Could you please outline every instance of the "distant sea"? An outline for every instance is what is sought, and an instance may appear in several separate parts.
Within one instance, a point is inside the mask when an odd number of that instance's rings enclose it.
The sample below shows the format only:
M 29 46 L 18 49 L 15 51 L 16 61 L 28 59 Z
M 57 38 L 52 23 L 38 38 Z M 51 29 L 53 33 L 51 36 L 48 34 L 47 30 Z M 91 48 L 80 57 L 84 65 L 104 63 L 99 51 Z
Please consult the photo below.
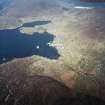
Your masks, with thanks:
M 7 9 L 9 5 L 12 1 L 13 0 L 0 0 L 0 14 L 5 10 Z
M 63 1 L 68 5 L 70 6 L 68 7 L 74 8 L 72 7 L 82 9 L 87 9 L 100 8 L 105 8 L 105 3 L 101 2 L 102 3 L 96 2 L 97 3 L 93 2 L 95 3 L 91 2 L 82 2 L 79 0 L 60 0 Z

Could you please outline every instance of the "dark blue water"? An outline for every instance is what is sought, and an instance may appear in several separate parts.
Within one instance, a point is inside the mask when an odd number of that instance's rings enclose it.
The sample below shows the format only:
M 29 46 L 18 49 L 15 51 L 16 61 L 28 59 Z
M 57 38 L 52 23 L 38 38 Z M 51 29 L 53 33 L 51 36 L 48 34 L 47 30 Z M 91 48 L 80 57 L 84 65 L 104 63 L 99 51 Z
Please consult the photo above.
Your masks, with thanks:
M 39 25 L 37 26 L 44 25 L 51 23 L 50 19 L 49 21 L 35 21 L 27 23 L 25 23 L 20 27 L 33 27 Z
M 4 30 L 0 30 L 0 63 L 1 63 L 11 60 L 15 58 L 21 58 L 30 56 L 35 55 L 37 55 L 49 58 L 50 59 L 57 59 L 60 55 L 58 53 L 57 49 L 48 45 L 47 43 L 52 42 L 53 42 L 54 38 L 54 35 L 50 34 L 46 32 L 42 34 L 36 33 L 35 33 L 32 35 L 28 35 L 20 33 L 19 30 L 15 29 L 8 29 Z M 37 47 L 38 45 L 38 49 Z

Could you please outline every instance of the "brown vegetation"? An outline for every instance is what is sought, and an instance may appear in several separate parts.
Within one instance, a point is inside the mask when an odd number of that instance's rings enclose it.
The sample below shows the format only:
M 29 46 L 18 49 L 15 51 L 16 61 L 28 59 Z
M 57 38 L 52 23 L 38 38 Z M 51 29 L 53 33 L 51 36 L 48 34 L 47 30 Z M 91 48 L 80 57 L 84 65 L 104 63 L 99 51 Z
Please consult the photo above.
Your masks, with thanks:
M 20 74 L 19 72 L 16 73 L 12 73 L 11 76 L 9 75 L 4 78 L 3 78 L 1 74 L 0 83 L 0 105 L 105 105 L 105 102 L 102 100 L 95 97 L 83 94 L 73 94 L 71 90 L 63 84 L 63 83 L 46 76 L 41 76 L 37 75 L 33 76 L 27 76 L 23 73 Z

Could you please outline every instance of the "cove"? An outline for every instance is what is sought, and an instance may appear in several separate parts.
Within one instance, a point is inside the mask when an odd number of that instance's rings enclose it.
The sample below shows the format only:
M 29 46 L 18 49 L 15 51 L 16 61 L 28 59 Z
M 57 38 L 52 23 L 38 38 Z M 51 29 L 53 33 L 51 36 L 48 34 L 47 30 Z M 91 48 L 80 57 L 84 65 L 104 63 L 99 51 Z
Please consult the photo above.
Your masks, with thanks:
M 4 30 L 0 30 L 0 63 L 6 62 L 15 58 L 19 58 L 28 57 L 33 55 L 37 55 L 49 58 L 50 59 L 56 59 L 60 56 L 56 48 L 48 45 L 48 43 L 52 43 L 55 37 L 53 37 L 55 36 L 51 34 L 47 32 L 46 32 L 39 34 L 41 33 L 35 33 L 32 35 L 28 35 L 21 33 L 20 32 L 18 29 L 6 29 Z
M 44 25 L 51 23 L 50 19 L 49 21 L 36 21 L 25 23 L 21 26 L 18 28 L 25 27 L 33 27 L 39 25 L 37 26 Z

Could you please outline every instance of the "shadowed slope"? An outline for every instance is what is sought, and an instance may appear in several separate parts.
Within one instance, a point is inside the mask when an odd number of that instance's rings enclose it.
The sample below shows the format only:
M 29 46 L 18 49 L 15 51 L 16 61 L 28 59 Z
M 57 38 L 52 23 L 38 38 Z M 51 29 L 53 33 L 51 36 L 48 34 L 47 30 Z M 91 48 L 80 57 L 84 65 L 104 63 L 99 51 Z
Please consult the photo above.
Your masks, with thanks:
M 36 75 L 34 76 L 25 76 L 27 75 L 23 72 L 18 71 L 16 72 L 11 74 L 11 73 L 7 75 L 3 76 L 2 72 L 1 74 L 0 83 L 0 105 L 105 105 L 105 102 L 102 100 L 95 97 L 83 94 L 82 93 L 80 94 L 73 95 L 73 92 L 61 82 L 60 82 L 49 77 Z

